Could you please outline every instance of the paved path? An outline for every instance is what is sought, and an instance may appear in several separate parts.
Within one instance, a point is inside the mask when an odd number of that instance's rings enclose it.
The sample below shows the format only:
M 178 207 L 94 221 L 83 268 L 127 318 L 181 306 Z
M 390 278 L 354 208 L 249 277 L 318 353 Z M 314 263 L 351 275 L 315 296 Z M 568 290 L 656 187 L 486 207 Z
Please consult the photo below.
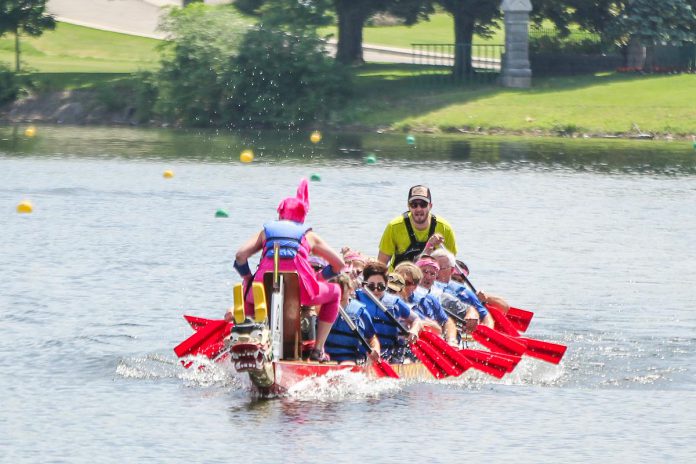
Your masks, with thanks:
M 181 0 L 49 0 L 47 4 L 49 13 L 53 14 L 60 21 L 93 28 L 160 39 L 164 37 L 157 27 L 163 7 L 171 5 L 181 5 Z M 364 59 L 369 62 L 412 63 L 411 50 L 377 46 L 365 44 L 363 48 Z M 222 3 L 226 0 L 206 0 L 206 3 Z M 331 52 L 335 54 L 335 45 L 329 45 Z

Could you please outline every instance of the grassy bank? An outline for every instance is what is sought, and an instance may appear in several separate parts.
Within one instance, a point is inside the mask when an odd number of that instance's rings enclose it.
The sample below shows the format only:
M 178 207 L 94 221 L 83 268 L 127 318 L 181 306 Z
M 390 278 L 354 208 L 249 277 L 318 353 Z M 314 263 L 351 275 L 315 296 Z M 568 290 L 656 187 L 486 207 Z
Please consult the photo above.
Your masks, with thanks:
M 371 64 L 354 69 L 356 90 L 353 98 L 335 117 L 332 123 L 338 126 L 453 132 L 461 131 L 556 134 L 560 133 L 615 134 L 635 134 L 638 128 L 644 132 L 685 136 L 696 134 L 696 75 L 664 75 L 648 76 L 610 73 L 606 75 L 533 79 L 533 89 L 515 90 L 480 84 L 452 85 L 426 74 L 427 68 L 404 64 Z M 131 72 L 144 69 L 156 69 L 159 58 L 156 40 L 106 32 L 60 23 L 57 29 L 39 38 L 23 40 L 24 60 L 34 71 L 29 76 L 39 91 L 90 89 L 109 106 L 117 110 L 130 101 L 124 90 L 135 88 Z M 0 38 L 0 60 L 12 63 L 12 37 Z M 398 32 L 400 27 L 389 27 L 384 31 Z M 446 28 L 440 23 L 432 32 Z M 446 21 L 446 14 L 434 19 Z M 426 40 L 413 36 L 409 40 Z M 442 40 L 431 35 L 431 41 Z
M 157 47 L 159 40 L 97 30 L 65 23 L 58 23 L 55 31 L 48 31 L 36 38 L 20 36 L 22 65 L 25 71 L 48 73 L 126 73 L 141 70 L 151 70 L 157 68 L 159 61 L 159 54 Z M 14 69 L 14 38 L 10 33 L 0 38 L 0 61 Z
M 343 112 L 341 122 L 403 129 L 455 131 L 497 131 L 533 133 L 558 133 L 619 134 L 636 133 L 638 128 L 644 132 L 681 135 L 696 134 L 696 75 L 659 75 L 615 74 L 534 79 L 533 88 L 528 90 L 505 89 L 492 85 L 437 85 L 430 77 L 409 75 L 407 67 L 387 65 L 369 65 L 358 72 L 359 99 Z

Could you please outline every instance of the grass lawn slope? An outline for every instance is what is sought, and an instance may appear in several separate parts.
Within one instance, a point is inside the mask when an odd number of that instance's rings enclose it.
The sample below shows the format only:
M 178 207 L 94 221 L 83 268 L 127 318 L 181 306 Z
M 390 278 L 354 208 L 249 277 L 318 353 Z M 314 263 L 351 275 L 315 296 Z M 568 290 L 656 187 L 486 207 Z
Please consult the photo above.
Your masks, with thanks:
M 57 23 L 55 31 L 47 31 L 41 36 L 36 38 L 20 36 L 22 66 L 24 71 L 55 73 L 59 72 L 120 73 L 156 69 L 159 64 L 159 53 L 156 48 L 160 42 L 159 40 L 97 30 L 65 23 Z M 0 61 L 14 69 L 14 35 L 7 34 L 0 39 Z

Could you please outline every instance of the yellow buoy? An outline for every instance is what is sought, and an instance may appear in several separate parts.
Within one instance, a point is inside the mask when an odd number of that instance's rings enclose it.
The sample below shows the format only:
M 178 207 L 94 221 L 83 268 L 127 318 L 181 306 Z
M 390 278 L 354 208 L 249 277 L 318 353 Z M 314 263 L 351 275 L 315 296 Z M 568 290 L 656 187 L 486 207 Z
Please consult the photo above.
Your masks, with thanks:
M 32 212 L 33 210 L 33 206 L 31 202 L 27 200 L 24 200 L 17 205 L 17 212 L 23 214 L 27 214 Z
M 163 177 L 167 179 L 173 178 L 174 176 L 174 174 L 172 170 L 165 170 L 163 173 Z
M 240 161 L 243 163 L 250 163 L 252 162 L 254 158 L 254 154 L 252 150 L 248 149 L 245 150 L 240 153 Z
M 36 134 L 36 128 L 33 126 L 29 126 L 29 127 L 25 129 L 24 134 L 25 136 L 30 137 L 34 137 Z
M 310 136 L 310 141 L 315 144 L 319 143 L 321 141 L 322 137 L 321 132 L 317 131 L 313 131 Z

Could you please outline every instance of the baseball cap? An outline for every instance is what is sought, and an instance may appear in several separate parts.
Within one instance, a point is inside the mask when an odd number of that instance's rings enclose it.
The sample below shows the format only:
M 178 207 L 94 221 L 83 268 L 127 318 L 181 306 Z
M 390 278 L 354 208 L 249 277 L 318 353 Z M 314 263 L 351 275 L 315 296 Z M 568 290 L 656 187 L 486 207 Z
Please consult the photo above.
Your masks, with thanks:
M 405 279 L 398 273 L 393 272 L 388 274 L 387 285 L 388 288 L 398 293 L 405 287 Z
M 410 188 L 408 196 L 408 202 L 415 200 L 423 200 L 429 203 L 431 202 L 431 194 L 429 188 L 425 186 L 421 185 L 417 185 Z

